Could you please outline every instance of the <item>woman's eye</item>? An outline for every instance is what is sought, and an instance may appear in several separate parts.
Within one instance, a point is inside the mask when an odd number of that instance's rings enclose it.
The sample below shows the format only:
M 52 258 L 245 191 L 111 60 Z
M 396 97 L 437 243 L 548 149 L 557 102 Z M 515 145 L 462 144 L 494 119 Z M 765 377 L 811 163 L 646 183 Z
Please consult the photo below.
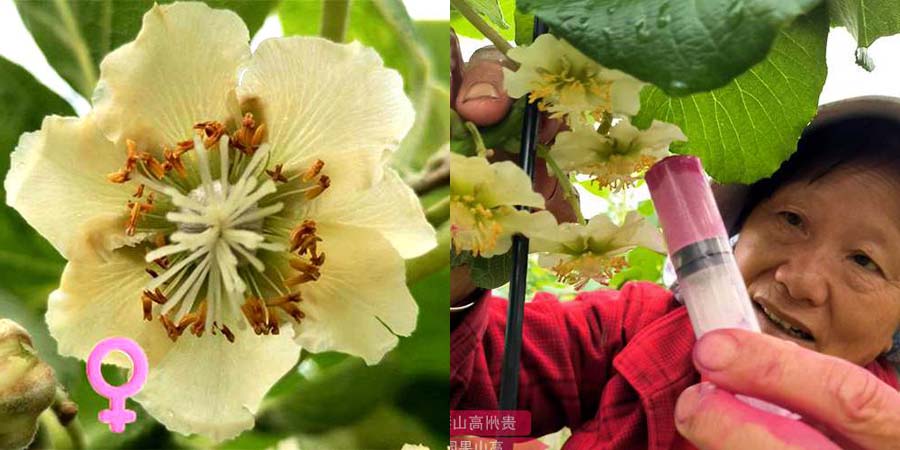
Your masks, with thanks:
M 778 213 L 785 222 L 789 225 L 794 227 L 798 227 L 802 225 L 803 221 L 800 215 L 789 211 L 783 211 Z
M 881 273 L 881 269 L 871 258 L 866 255 L 861 253 L 858 253 L 850 256 L 854 263 L 867 270 L 874 272 Z

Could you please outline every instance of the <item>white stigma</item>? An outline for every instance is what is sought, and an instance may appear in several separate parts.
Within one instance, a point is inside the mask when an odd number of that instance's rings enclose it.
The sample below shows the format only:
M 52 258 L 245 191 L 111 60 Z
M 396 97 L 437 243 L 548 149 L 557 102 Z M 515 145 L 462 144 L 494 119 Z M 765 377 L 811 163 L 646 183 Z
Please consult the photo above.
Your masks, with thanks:
M 164 257 L 176 256 L 171 266 L 149 282 L 146 287 L 150 292 L 168 282 L 168 297 L 159 314 L 166 314 L 180 304 L 174 320 L 175 324 L 191 311 L 202 286 L 206 285 L 207 310 L 205 327 L 209 330 L 214 322 L 222 325 L 225 315 L 239 314 L 247 286 L 238 272 L 238 268 L 248 264 L 261 273 L 265 270 L 264 264 L 256 255 L 257 250 L 280 251 L 286 250 L 283 245 L 269 241 L 261 232 L 262 222 L 266 217 L 282 210 L 281 202 L 258 208 L 259 201 L 276 191 L 275 183 L 268 178 L 260 184 L 257 178 L 269 149 L 268 143 L 259 147 L 235 183 L 229 183 L 228 135 L 219 140 L 220 176 L 217 180 L 212 177 L 208 151 L 199 137 L 194 137 L 194 147 L 197 153 L 201 184 L 191 192 L 184 194 L 171 186 L 161 189 L 180 210 L 166 214 L 166 219 L 177 225 L 179 230 L 171 234 L 169 244 L 147 253 L 145 260 L 149 263 Z

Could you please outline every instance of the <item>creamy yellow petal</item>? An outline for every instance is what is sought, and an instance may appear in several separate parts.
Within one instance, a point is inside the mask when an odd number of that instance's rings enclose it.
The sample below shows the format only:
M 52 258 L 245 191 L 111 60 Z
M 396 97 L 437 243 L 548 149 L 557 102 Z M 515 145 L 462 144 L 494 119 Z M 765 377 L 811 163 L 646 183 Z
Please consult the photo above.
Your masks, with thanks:
M 613 151 L 613 141 L 607 137 L 598 133 L 589 127 L 577 127 L 576 129 L 559 133 L 550 151 L 550 155 L 563 171 L 575 171 L 590 165 L 604 162 Z
M 335 191 L 346 189 L 366 189 L 379 180 L 386 151 L 393 151 L 412 126 L 415 114 L 412 105 L 403 92 L 403 80 L 397 72 L 384 67 L 381 59 L 375 51 L 358 43 L 340 44 L 316 37 L 290 37 L 266 40 L 259 46 L 242 78 L 238 92 L 242 103 L 258 105 L 267 128 L 268 141 L 272 146 L 271 161 L 285 164 L 286 169 L 303 169 L 319 158 L 326 163 L 324 173 L 331 178 L 333 189 L 322 196 L 334 195 Z
M 174 344 L 168 339 L 163 327 L 158 321 L 150 322 L 143 320 L 140 295 L 150 277 L 144 271 L 143 251 L 132 248 L 124 248 L 114 251 L 96 251 L 96 247 L 88 245 L 86 238 L 81 245 L 73 247 L 75 259 L 68 263 L 63 273 L 60 287 L 50 295 L 46 319 L 50 333 L 57 341 L 59 354 L 86 360 L 94 346 L 102 339 L 114 336 L 123 336 L 135 340 L 146 352 L 152 369 Z M 111 353 L 107 361 L 124 366 L 130 366 L 128 359 L 119 353 Z
M 646 84 L 637 79 L 617 70 L 608 70 L 604 76 L 610 77 L 609 72 L 616 73 L 612 78 L 616 80 L 613 81 L 611 89 L 611 108 L 613 114 L 633 116 L 639 112 L 640 106 L 640 92 Z
M 425 253 L 437 245 L 434 229 L 427 221 L 418 198 L 410 187 L 406 185 L 395 171 L 387 169 L 381 182 L 363 192 L 349 191 L 338 192 L 332 196 L 319 198 L 312 202 L 307 215 L 316 218 L 317 222 L 324 224 L 345 225 L 360 227 L 377 231 L 390 242 L 403 258 L 412 258 Z
M 643 153 L 652 153 L 659 150 L 667 151 L 672 141 L 686 141 L 688 140 L 678 126 L 673 124 L 654 120 L 649 128 L 640 132 L 632 138 L 632 147 L 641 149 Z M 634 128 L 629 122 L 623 120 L 618 126 L 626 126 Z M 617 126 L 610 129 L 610 135 L 615 136 Z
M 144 15 L 142 27 L 135 40 L 109 53 L 100 64 L 100 81 L 92 99 L 100 127 L 109 138 L 117 143 L 130 138 L 145 148 L 158 149 L 160 145 L 172 145 L 191 136 L 191 127 L 197 122 L 214 120 L 223 121 L 230 118 L 229 97 L 233 98 L 240 67 L 248 61 L 250 53 L 248 30 L 238 15 L 228 10 L 215 10 L 200 2 L 187 2 L 154 7 Z
M 532 181 L 524 171 L 511 161 L 506 161 L 495 163 L 489 163 L 484 157 L 463 157 L 459 155 L 451 154 L 451 194 L 459 196 L 470 195 L 474 196 L 476 202 L 488 209 L 503 205 L 525 206 L 543 208 L 545 203 L 544 198 L 532 190 Z
M 102 216 L 115 220 L 121 219 L 121 229 L 124 230 L 127 200 L 133 187 L 110 183 L 105 176 L 121 168 L 125 159 L 125 149 L 117 150 L 99 131 L 92 116 L 81 118 L 50 116 L 45 118 L 39 131 L 23 134 L 15 150 L 11 155 L 11 167 L 4 184 L 7 194 L 7 204 L 14 208 L 64 256 L 69 258 L 73 240 L 89 220 Z
M 480 157 L 468 157 L 455 153 L 450 153 L 450 161 L 451 167 L 450 184 L 451 192 L 455 195 L 474 195 L 475 191 L 477 185 L 491 179 L 493 176 L 491 167 L 487 159 Z
M 514 234 L 520 233 L 527 237 L 539 236 L 557 228 L 557 222 L 553 215 L 548 211 L 543 211 L 531 212 L 523 210 L 513 210 L 497 218 L 497 221 L 501 224 L 503 231 L 497 239 L 496 246 L 492 252 L 486 253 L 482 256 L 488 257 L 506 253 L 512 247 L 512 238 Z
M 301 348 L 293 341 L 291 329 L 283 329 L 279 335 L 256 336 L 250 328 L 243 329 L 233 329 L 235 341 L 230 343 L 221 334 L 213 335 L 208 332 L 199 338 L 187 335 L 181 337 L 168 354 L 156 364 L 152 362 L 146 384 L 135 398 L 146 411 L 170 430 L 184 434 L 198 433 L 217 442 L 232 438 L 254 426 L 254 415 L 268 390 L 297 363 Z
M 539 69 L 545 70 L 554 73 L 562 69 L 562 56 L 572 59 L 581 64 L 584 60 L 578 51 L 563 41 L 549 34 L 538 36 L 531 45 L 512 48 L 507 54 L 510 59 L 520 64 L 519 70 L 515 71 L 504 68 L 504 86 L 511 97 L 518 98 L 527 94 L 535 88 L 540 79 Z
M 375 364 L 399 342 L 397 336 L 409 336 L 415 328 L 419 308 L 405 284 L 405 267 L 402 259 L 387 240 L 375 231 L 347 226 L 322 226 L 319 231 L 323 240 L 319 246 L 326 255 L 320 280 L 300 285 L 303 298 L 302 307 L 307 316 L 295 329 L 297 342 L 306 349 L 316 352 L 334 350 L 362 357 L 369 364 Z
M 530 238 L 530 243 L 529 248 L 531 252 L 544 252 L 564 254 L 572 254 L 583 251 L 586 243 L 586 227 L 577 223 L 561 223 L 557 227 L 545 229 L 533 234 Z
M 633 211 L 628 213 L 624 222 L 611 241 L 612 248 L 620 248 L 628 246 L 641 246 L 657 252 L 662 253 L 666 251 L 665 244 L 659 229 L 648 221 L 636 211 Z
M 543 196 L 533 191 L 533 184 L 531 178 L 517 165 L 509 160 L 497 163 L 491 164 L 494 174 L 493 179 L 485 182 L 477 198 L 486 207 L 490 208 L 500 205 L 508 205 L 525 206 L 544 209 L 545 203 Z

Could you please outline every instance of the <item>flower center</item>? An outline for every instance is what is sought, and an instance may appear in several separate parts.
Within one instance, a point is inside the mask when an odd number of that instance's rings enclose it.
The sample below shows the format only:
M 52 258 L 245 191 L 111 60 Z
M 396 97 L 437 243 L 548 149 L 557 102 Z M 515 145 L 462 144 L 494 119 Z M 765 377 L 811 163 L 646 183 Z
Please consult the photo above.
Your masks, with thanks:
M 298 305 L 303 300 L 296 286 L 319 279 L 325 255 L 317 252 L 316 223 L 308 218 L 292 229 L 293 218 L 285 213 L 285 205 L 315 198 L 330 185 L 329 177 L 321 173 L 324 163 L 318 160 L 304 173 L 285 173 L 281 164 L 266 170 L 271 147 L 263 141 L 265 126 L 256 126 L 251 114 L 247 114 L 238 129 L 229 135 L 219 122 L 204 122 L 193 126 L 199 132 L 192 140 L 179 142 L 174 150 L 164 148 L 162 162 L 129 141 L 125 168 L 107 177 L 113 183 L 138 182 L 133 201 L 128 201 L 129 213 L 125 231 L 146 243 L 149 280 L 141 297 L 144 319 L 149 321 L 157 316 L 173 342 L 189 328 L 192 334 L 199 337 L 208 329 L 215 335 L 217 330 L 233 343 L 234 335 L 228 325 L 245 321 L 259 334 L 278 334 L 281 321 L 288 317 L 299 322 L 304 316 Z M 286 277 L 273 264 L 287 252 L 295 254 L 289 265 L 296 273 Z
M 591 112 L 595 117 L 599 117 L 605 112 L 609 112 L 611 105 L 611 91 L 612 83 L 602 79 L 599 75 L 601 69 L 582 68 L 577 70 L 567 56 L 560 56 L 560 66 L 556 72 L 541 68 L 537 69 L 539 76 L 536 81 L 529 101 L 533 102 L 539 99 L 538 108 L 542 111 L 561 112 L 555 108 L 563 104 L 581 103 L 587 101 L 598 106 Z M 586 95 L 592 100 L 585 100 Z
M 474 197 L 470 195 L 453 195 L 451 199 L 451 214 L 455 219 L 452 231 L 454 244 L 458 246 L 455 251 L 470 250 L 477 256 L 495 248 L 497 241 L 503 229 L 502 225 L 496 221 L 495 213 L 476 202 Z
M 616 273 L 628 266 L 624 256 L 615 256 L 611 257 L 587 252 L 580 255 L 569 257 L 561 261 L 551 269 L 557 274 L 558 281 L 573 285 L 575 289 L 580 289 L 592 279 L 604 285 L 608 284 L 610 278 Z

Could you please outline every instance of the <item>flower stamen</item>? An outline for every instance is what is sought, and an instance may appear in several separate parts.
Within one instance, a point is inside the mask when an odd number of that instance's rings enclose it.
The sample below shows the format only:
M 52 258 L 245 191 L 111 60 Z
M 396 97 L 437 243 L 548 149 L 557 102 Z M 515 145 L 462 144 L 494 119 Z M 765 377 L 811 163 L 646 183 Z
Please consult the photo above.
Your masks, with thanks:
M 269 175 L 272 180 L 276 182 L 287 183 L 288 179 L 284 176 L 282 172 L 283 164 L 277 164 L 273 170 L 266 170 L 265 172 Z
M 252 113 L 246 113 L 241 123 L 241 126 L 231 137 L 232 146 L 247 155 L 252 155 L 259 147 L 265 134 L 265 124 L 257 126 L 253 117 Z
M 278 221 L 269 224 L 268 218 L 285 208 L 279 198 L 302 193 L 306 199 L 315 198 L 330 186 L 330 178 L 322 173 L 324 162 L 318 159 L 305 171 L 287 174 L 282 163 L 268 169 L 269 144 L 262 144 L 266 127 L 254 121 L 252 114 L 244 115 L 239 130 L 229 134 L 222 122 L 208 121 L 194 124 L 194 139 L 177 142 L 174 148 L 164 146 L 162 161 L 138 148 L 134 140 L 126 140 L 128 153 L 124 167 L 107 178 L 119 184 L 134 179 L 139 183 L 127 204 L 126 235 L 133 236 L 139 231 L 147 233 L 146 272 L 150 278 L 141 294 L 142 317 L 149 322 L 157 315 L 169 338 L 175 341 L 187 330 L 198 338 L 208 329 L 213 336 L 220 332 L 231 343 L 236 336 L 226 324 L 237 318 L 247 321 L 256 334 L 278 334 L 286 315 L 298 322 L 306 316 L 298 305 L 301 300 L 300 293 L 285 292 L 266 276 L 266 260 L 260 252 L 283 252 L 289 249 L 295 257 L 288 263 L 295 272 L 283 282 L 288 287 L 319 280 L 326 256 L 316 248 L 319 241 L 314 220 L 305 220 L 290 233 L 288 246 L 276 241 Z M 267 279 L 271 287 L 262 292 L 256 279 Z M 181 158 L 190 150 L 196 151 L 195 158 Z M 169 177 L 171 171 L 177 173 L 180 179 Z
M 203 143 L 205 147 L 210 148 L 217 144 L 219 140 L 225 133 L 225 127 L 221 122 L 216 121 L 199 122 L 193 126 L 193 129 L 200 130 L 204 138 Z

